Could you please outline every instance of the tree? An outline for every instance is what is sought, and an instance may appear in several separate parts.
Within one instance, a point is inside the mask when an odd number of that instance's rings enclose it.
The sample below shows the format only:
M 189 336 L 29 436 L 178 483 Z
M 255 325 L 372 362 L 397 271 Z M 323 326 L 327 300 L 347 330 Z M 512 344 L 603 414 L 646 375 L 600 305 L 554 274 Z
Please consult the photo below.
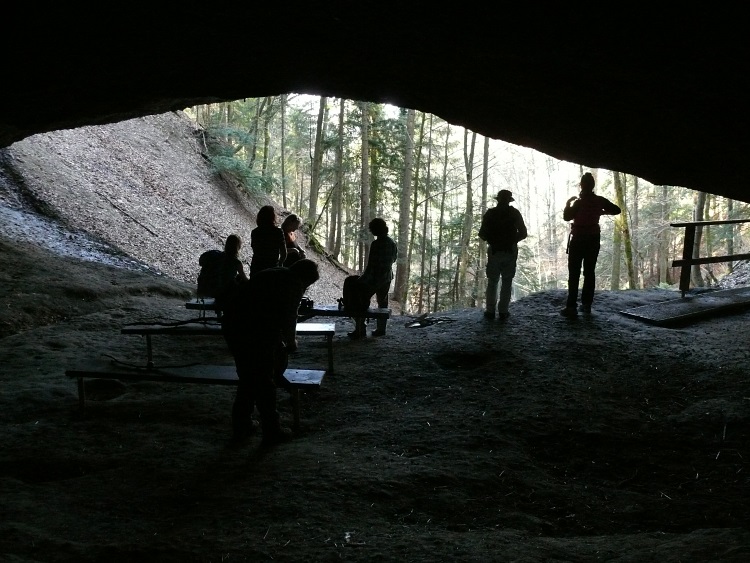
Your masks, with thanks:
M 406 303 L 407 283 L 409 272 L 408 256 L 410 215 L 409 211 L 412 192 L 412 181 L 414 149 L 415 111 L 409 108 L 406 112 L 406 129 L 404 137 L 404 163 L 401 184 L 401 192 L 399 209 L 398 236 L 397 242 L 399 255 L 397 262 L 394 286 L 394 297 L 401 304 L 402 310 Z
M 315 136 L 314 150 L 312 160 L 312 172 L 311 176 L 308 212 L 309 219 L 312 224 L 314 229 L 318 222 L 318 213 L 317 208 L 320 186 L 321 169 L 323 157 L 323 150 L 324 120 L 326 113 L 327 97 L 321 95 L 319 103 L 319 108 Z
M 695 203 L 693 213 L 693 222 L 704 221 L 704 216 L 706 205 L 706 193 L 701 191 L 696 193 L 695 198 Z M 691 268 L 691 282 L 694 287 L 702 287 L 705 285 L 701 273 L 699 264 L 694 264 Z M 703 231 L 703 227 L 697 226 L 695 233 L 695 237 L 691 257 L 695 258 L 699 257 Z

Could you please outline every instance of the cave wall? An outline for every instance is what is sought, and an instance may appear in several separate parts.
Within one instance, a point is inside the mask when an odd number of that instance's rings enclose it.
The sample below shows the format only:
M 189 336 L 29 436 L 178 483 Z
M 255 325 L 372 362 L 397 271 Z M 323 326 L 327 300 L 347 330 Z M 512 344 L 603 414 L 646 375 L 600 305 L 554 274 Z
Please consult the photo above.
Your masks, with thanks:
M 180 109 L 199 103 L 299 92 L 389 103 L 429 112 L 490 137 L 533 148 L 560 159 L 634 174 L 656 184 L 678 185 L 750 202 L 750 189 L 744 179 L 743 167 L 748 149 L 748 114 L 745 92 L 748 47 L 740 8 L 666 10 L 665 6 L 624 10 L 589 8 L 585 12 L 546 3 L 524 3 L 522 8 L 498 3 L 490 10 L 484 2 L 464 2 L 450 9 L 424 2 L 394 3 L 312 2 L 274 6 L 240 5 L 190 11 L 129 5 L 105 13 L 71 6 L 21 7 L 8 20 L 13 37 L 4 53 L 5 101 L 0 106 L 0 148 L 37 132 L 115 121 Z

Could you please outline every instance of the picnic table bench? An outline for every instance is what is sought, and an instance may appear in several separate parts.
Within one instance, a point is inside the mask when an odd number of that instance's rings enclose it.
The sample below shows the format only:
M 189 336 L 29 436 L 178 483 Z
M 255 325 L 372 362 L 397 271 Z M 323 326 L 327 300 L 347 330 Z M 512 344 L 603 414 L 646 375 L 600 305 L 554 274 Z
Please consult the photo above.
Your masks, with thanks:
M 297 315 L 306 319 L 317 316 L 350 317 L 352 313 L 339 307 L 339 305 L 318 305 L 307 308 L 301 307 Z M 185 307 L 190 310 L 209 311 L 218 311 L 214 298 L 195 298 L 185 303 Z M 390 318 L 391 312 L 391 308 L 369 308 L 364 311 L 365 318 Z
M 133 366 L 112 360 L 96 360 L 88 362 L 77 368 L 66 370 L 66 376 L 77 380 L 79 403 L 80 410 L 85 410 L 85 379 L 112 379 L 126 381 L 141 381 L 170 382 L 188 384 L 208 384 L 236 386 L 239 382 L 234 365 L 196 365 L 173 367 L 145 367 Z M 288 390 L 290 394 L 295 428 L 298 429 L 300 424 L 300 407 L 299 394 L 301 390 L 319 388 L 326 371 L 288 368 L 283 375 Z
M 355 315 L 341 308 L 337 305 L 314 305 L 311 307 L 301 307 L 298 311 L 298 321 L 304 321 L 314 317 L 348 317 L 359 316 L 369 319 L 388 319 L 391 315 L 391 308 L 369 308 Z M 186 309 L 204 311 L 214 311 L 218 313 L 214 298 L 197 298 L 185 303 Z
M 141 335 L 146 337 L 147 359 L 147 367 L 153 366 L 153 351 L 151 337 L 155 335 L 182 336 L 200 336 L 205 335 L 222 336 L 222 328 L 220 322 L 198 321 L 178 324 L 139 324 L 127 325 L 121 329 L 121 334 L 132 335 Z M 335 333 L 335 323 L 298 323 L 296 329 L 298 336 L 325 336 L 328 356 L 328 371 L 332 374 L 334 370 L 333 355 L 333 337 Z

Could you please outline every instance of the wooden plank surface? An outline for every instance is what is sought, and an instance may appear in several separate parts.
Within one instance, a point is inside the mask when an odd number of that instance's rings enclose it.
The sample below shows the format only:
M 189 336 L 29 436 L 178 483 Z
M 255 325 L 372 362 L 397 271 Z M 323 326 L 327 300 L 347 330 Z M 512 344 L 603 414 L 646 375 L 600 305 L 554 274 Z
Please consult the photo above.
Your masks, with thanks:
M 101 359 L 88 361 L 77 367 L 66 371 L 65 375 L 70 378 L 93 378 L 166 382 L 174 382 L 204 384 L 235 385 L 239 382 L 234 365 L 208 365 L 204 364 L 187 366 L 171 367 L 161 367 L 148 369 L 124 364 L 110 360 Z M 325 374 L 323 370 L 288 368 L 284 374 L 284 378 L 294 387 L 304 387 L 319 386 Z

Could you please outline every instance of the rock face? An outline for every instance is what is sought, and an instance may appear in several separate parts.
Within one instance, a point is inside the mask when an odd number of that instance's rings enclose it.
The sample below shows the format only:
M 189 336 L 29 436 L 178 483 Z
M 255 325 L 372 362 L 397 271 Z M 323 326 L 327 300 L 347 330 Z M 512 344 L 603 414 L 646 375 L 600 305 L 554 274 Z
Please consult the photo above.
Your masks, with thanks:
M 678 185 L 750 202 L 750 188 L 744 180 L 744 166 L 749 147 L 745 76 L 749 53 L 739 6 L 712 13 L 690 11 L 606 13 L 589 8 L 584 15 L 564 4 L 514 6 L 511 14 L 491 10 L 485 2 L 469 2 L 448 10 L 421 3 L 386 3 L 306 4 L 303 11 L 295 3 L 202 10 L 200 16 L 132 5 L 107 19 L 67 6 L 64 13 L 19 7 L 11 25 L 18 38 L 4 51 L 5 103 L 0 105 L 0 146 L 6 146 L 34 133 L 113 121 L 185 108 L 190 105 L 294 91 L 396 104 L 433 113 L 484 135 L 537 149 L 558 158 L 635 174 L 657 184 Z
M 262 205 L 271 204 L 282 214 L 280 207 L 263 194 L 252 194 L 238 189 L 230 182 L 212 173 L 202 153 L 203 143 L 192 121 L 179 111 L 122 121 L 114 124 L 92 126 L 35 135 L 0 151 L 0 235 L 19 243 L 31 243 L 63 256 L 77 256 L 92 261 L 163 274 L 186 283 L 194 291 L 199 271 L 198 258 L 205 250 L 221 249 L 227 236 L 233 232 L 245 242 L 239 254 L 248 273 L 251 256 L 250 237 L 258 210 Z M 334 303 L 341 295 L 343 279 L 349 272 L 307 247 L 309 257 L 317 262 L 321 271 L 321 281 L 310 288 L 309 296 L 320 303 Z M 300 231 L 300 243 L 306 248 L 307 236 Z

